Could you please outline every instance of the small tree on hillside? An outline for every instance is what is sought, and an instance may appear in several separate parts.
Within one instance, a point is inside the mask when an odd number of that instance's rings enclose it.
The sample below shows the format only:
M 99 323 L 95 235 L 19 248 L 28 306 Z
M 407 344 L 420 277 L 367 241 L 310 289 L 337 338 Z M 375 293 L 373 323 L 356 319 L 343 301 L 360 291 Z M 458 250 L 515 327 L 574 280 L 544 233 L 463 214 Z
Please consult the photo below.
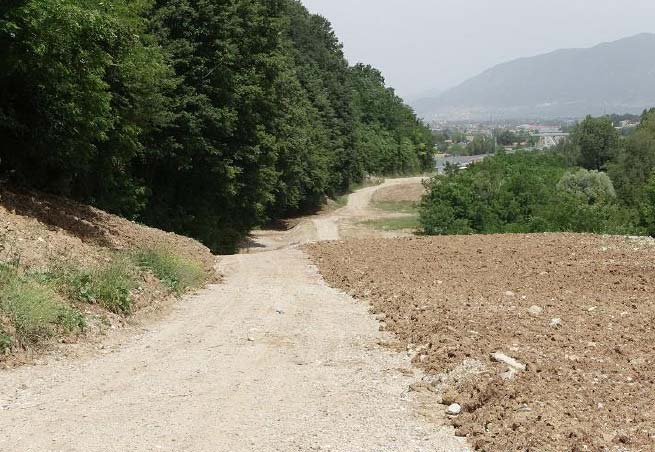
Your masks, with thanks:
M 589 170 L 603 170 L 608 162 L 615 156 L 619 148 L 619 135 L 609 118 L 605 117 L 595 118 L 589 116 L 583 121 L 577 125 L 571 135 L 571 141 L 577 148 L 579 152 L 578 162 L 579 166 Z
M 616 194 L 611 179 L 604 173 L 593 170 L 591 171 L 582 169 L 576 172 L 568 172 L 562 177 L 557 185 L 558 190 L 567 192 L 583 199 L 589 204 L 605 203 L 616 199 Z

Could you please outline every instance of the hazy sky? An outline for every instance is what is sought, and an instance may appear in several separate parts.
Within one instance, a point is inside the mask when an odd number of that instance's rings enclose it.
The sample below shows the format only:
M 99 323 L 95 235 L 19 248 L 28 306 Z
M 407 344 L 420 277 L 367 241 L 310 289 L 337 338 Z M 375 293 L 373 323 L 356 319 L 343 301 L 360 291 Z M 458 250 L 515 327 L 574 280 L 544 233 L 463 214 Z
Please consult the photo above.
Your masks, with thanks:
M 586 47 L 643 32 L 655 32 L 655 0 L 302 0 L 311 12 L 321 14 L 330 20 L 343 44 L 347 58 L 351 63 L 362 62 L 368 63 L 382 70 L 389 84 L 397 89 L 399 94 L 409 99 L 431 90 L 448 88 L 494 65 L 511 59 L 543 53 L 561 48 Z

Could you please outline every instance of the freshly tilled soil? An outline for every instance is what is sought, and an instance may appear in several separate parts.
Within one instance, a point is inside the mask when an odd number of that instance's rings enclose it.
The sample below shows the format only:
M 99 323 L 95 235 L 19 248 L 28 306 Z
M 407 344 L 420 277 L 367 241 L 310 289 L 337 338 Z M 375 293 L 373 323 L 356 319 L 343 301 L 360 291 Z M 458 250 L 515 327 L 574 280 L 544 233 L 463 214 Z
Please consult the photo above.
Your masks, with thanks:
M 382 327 L 395 333 L 410 348 L 418 351 L 414 363 L 435 375 L 462 367 L 462 363 L 480 360 L 486 371 L 450 381 L 444 391 L 443 403 L 460 403 L 463 413 L 451 418 L 460 436 L 465 434 L 476 449 L 492 451 L 633 450 L 655 450 L 655 244 L 652 240 L 568 234 L 520 235 L 379 239 L 311 244 L 305 247 L 329 284 L 370 302 L 374 310 L 385 317 Z M 508 372 L 509 365 L 490 359 L 493 352 L 500 352 L 526 366 L 526 371 Z M 446 406 L 436 405 L 433 409 L 446 411 Z

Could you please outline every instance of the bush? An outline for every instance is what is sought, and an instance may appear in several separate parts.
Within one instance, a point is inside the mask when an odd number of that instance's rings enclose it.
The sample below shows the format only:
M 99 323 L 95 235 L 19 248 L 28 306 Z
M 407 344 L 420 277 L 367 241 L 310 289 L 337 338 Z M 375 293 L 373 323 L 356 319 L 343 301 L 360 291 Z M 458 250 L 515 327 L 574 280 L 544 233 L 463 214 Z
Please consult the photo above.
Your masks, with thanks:
M 435 176 L 429 185 L 429 192 L 422 198 L 420 216 L 423 232 L 430 235 L 485 233 L 557 232 L 562 231 L 619 234 L 641 234 L 644 228 L 635 227 L 634 212 L 618 203 L 611 181 L 604 173 L 583 170 L 570 172 L 565 159 L 558 155 L 546 153 L 518 153 L 513 155 L 503 154 L 489 158 L 464 170 L 449 168 L 444 175 Z
M 144 248 L 139 250 L 134 253 L 134 258 L 139 265 L 143 268 L 148 269 L 167 286 L 176 293 L 180 294 L 188 289 L 200 287 L 207 279 L 206 274 L 201 264 L 179 256 L 167 249 L 162 247 L 156 247 L 154 248 Z
M 581 169 L 576 172 L 567 172 L 560 180 L 557 186 L 558 190 L 566 192 L 580 198 L 589 204 L 604 203 L 610 202 L 616 199 L 616 194 L 611 179 L 604 173 L 594 170 L 590 171 Z
M 64 305 L 57 294 L 50 287 L 14 271 L 3 270 L 2 285 L 0 289 L 0 310 L 9 318 L 14 329 L 19 343 L 24 346 L 35 344 L 52 336 L 59 330 L 69 334 L 83 330 L 85 323 L 83 315 L 77 311 Z

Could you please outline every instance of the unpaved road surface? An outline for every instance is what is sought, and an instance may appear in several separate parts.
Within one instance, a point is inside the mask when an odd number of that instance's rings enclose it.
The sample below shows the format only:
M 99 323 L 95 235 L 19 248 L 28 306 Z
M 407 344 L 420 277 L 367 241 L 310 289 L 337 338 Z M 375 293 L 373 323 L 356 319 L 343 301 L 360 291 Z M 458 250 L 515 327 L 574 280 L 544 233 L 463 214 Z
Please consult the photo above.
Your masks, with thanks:
M 302 222 L 293 232 L 260 234 L 258 250 L 273 250 L 220 258 L 219 267 L 225 281 L 181 302 L 166 319 L 129 338 L 109 344 L 101 352 L 78 359 L 66 359 L 0 373 L 0 451 L 77 451 L 81 452 L 136 451 L 306 451 L 313 450 L 354 451 L 466 451 L 464 440 L 455 437 L 452 428 L 428 422 L 417 414 L 425 400 L 407 388 L 422 376 L 411 369 L 409 358 L 377 344 L 392 338 L 378 331 L 378 323 L 369 313 L 366 305 L 328 287 L 300 249 L 282 245 L 339 237 L 341 225 L 365 212 L 375 188 L 362 190 L 340 211 Z

